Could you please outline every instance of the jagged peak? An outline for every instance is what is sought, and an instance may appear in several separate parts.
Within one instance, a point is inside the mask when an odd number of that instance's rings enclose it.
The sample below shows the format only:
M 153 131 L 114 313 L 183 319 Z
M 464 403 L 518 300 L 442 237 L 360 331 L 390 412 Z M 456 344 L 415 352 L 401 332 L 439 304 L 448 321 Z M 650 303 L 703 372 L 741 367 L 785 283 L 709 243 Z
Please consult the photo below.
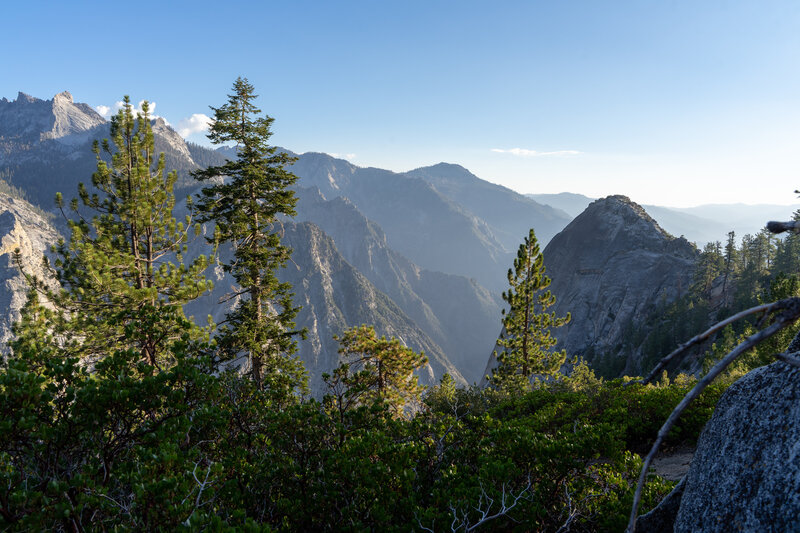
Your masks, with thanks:
M 64 91 L 60 93 L 59 93 L 54 96 L 54 102 L 57 101 L 65 101 L 69 103 L 73 103 L 73 97 L 69 91 Z
M 19 91 L 17 97 L 15 101 L 17 103 L 33 103 L 40 100 L 32 96 L 21 91 Z

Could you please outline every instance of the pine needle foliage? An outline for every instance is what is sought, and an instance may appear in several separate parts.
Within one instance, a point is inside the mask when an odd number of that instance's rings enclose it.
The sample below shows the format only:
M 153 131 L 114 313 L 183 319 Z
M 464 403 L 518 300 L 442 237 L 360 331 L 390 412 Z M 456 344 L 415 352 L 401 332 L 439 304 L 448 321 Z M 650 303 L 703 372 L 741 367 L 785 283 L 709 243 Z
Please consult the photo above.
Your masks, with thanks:
M 364 325 L 347 329 L 340 337 L 336 337 L 340 344 L 339 352 L 345 361 L 335 369 L 332 376 L 327 374 L 323 376 L 330 390 L 326 400 L 337 412 L 360 406 L 370 406 L 376 403 L 385 404 L 395 416 L 402 416 L 406 409 L 419 404 L 423 390 L 413 372 L 427 363 L 429 359 L 425 355 L 405 346 L 396 338 L 379 337 L 373 327 Z
M 61 290 L 48 290 L 47 285 L 35 280 L 34 288 L 47 296 L 45 300 L 54 311 L 35 313 L 48 316 L 49 332 L 64 348 L 83 360 L 96 361 L 118 350 L 133 349 L 139 352 L 143 361 L 152 367 L 160 367 L 171 343 L 187 334 L 182 306 L 212 288 L 203 273 L 208 261 L 202 254 L 188 264 L 182 259 L 196 230 L 189 215 L 179 222 L 173 214 L 175 173 L 166 171 L 163 154 L 156 156 L 147 101 L 135 116 L 129 97 L 125 95 L 123 108 L 111 119 L 110 138 L 93 145 L 98 167 L 92 176 L 92 190 L 80 183 L 77 197 L 65 208 L 61 193 L 57 194 L 56 201 L 68 223 L 70 238 L 55 245 L 55 275 Z M 200 338 L 206 334 L 194 325 L 189 337 Z M 32 313 L 35 306 L 32 302 L 26 309 Z
M 294 320 L 300 308 L 293 305 L 291 286 L 278 280 L 277 271 L 285 265 L 292 250 L 281 243 L 279 215 L 295 216 L 296 199 L 291 186 L 298 178 L 284 168 L 296 159 L 268 144 L 274 119 L 268 116 L 260 116 L 261 110 L 256 107 L 254 88 L 247 80 L 240 77 L 235 82 L 227 103 L 218 108 L 211 107 L 215 118 L 208 137 L 215 144 L 236 143 L 237 159 L 193 173 L 197 180 L 214 182 L 201 190 L 197 207 L 200 221 L 216 223 L 213 241 L 217 246 L 231 246 L 231 260 L 222 263 L 223 269 L 231 274 L 238 286 L 230 297 L 239 303 L 228 314 L 217 338 L 219 346 L 229 358 L 246 357 L 251 375 L 257 385 L 278 389 L 304 388 L 307 379 L 301 362 L 295 357 L 297 332 Z
M 545 274 L 543 259 L 534 231 L 530 229 L 529 234 L 520 246 L 512 268 L 508 272 L 509 289 L 501 295 L 510 308 L 503 310 L 503 332 L 497 344 L 502 348 L 496 353 L 498 365 L 490 379 L 496 388 L 518 391 L 528 389 L 531 378 L 556 375 L 566 360 L 566 351 L 555 352 L 551 350 L 557 341 L 550 329 L 562 326 L 570 320 L 570 315 L 558 319 L 554 312 L 547 311 L 555 302 L 555 296 L 547 289 L 551 281 Z

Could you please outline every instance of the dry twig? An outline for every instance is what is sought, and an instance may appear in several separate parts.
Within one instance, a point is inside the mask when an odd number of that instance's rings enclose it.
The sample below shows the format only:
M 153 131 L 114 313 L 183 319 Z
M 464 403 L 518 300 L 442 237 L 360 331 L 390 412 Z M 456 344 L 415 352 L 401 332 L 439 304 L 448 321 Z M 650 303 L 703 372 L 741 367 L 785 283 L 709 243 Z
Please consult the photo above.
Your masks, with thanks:
M 698 397 L 703 390 L 738 357 L 748 350 L 791 324 L 800 317 L 800 298 L 790 298 L 767 305 L 766 311 L 773 312 L 778 310 L 783 311 L 775 317 L 775 322 L 763 329 L 748 337 L 731 351 L 710 370 L 681 401 L 675 408 L 659 431 L 656 440 L 644 461 L 637 485 L 627 529 L 627 533 L 634 533 L 642 493 L 649 467 L 661 444 L 681 414 L 694 399 Z M 734 316 L 740 318 L 759 311 L 753 311 L 763 306 L 757 306 Z M 710 328 L 718 330 L 717 325 Z M 729 319 L 723 322 L 731 323 Z

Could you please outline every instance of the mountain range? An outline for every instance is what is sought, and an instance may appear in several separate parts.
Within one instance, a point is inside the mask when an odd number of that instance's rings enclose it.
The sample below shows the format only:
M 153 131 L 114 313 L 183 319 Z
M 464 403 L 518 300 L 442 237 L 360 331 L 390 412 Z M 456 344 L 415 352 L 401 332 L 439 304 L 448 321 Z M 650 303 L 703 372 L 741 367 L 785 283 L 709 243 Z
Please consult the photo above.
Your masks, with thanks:
M 673 235 L 684 237 L 701 248 L 707 243 L 716 241 L 725 242 L 728 232 L 733 231 L 740 238 L 748 234 L 753 235 L 759 232 L 769 220 L 789 220 L 796 211 L 800 210 L 800 204 L 785 205 L 771 204 L 739 204 L 705 204 L 687 208 L 671 207 L 643 204 L 642 206 L 648 214 L 658 221 L 661 227 Z M 556 194 L 529 194 L 525 196 L 560 210 L 575 218 L 581 213 L 596 199 L 575 193 L 560 193 Z
M 501 292 L 507 287 L 506 273 L 527 230 L 532 226 L 545 250 L 545 259 L 560 313 L 571 311 L 574 319 L 559 346 L 623 373 L 638 370 L 635 360 L 595 361 L 598 351 L 616 354 L 621 325 L 652 306 L 654 299 L 674 297 L 687 282 L 697 250 L 688 241 L 721 240 L 732 227 L 710 216 L 724 216 L 724 209 L 692 211 L 637 205 L 622 196 L 595 201 L 577 194 L 525 196 L 479 178 L 459 165 L 442 163 L 401 173 L 375 168 L 363 168 L 322 153 L 304 153 L 289 169 L 297 175 L 297 217 L 281 221 L 284 239 L 294 250 L 291 262 L 279 273 L 282 280 L 293 283 L 296 304 L 303 308 L 296 322 L 308 330 L 308 339 L 299 343 L 299 354 L 311 376 L 313 393 L 320 394 L 324 386 L 320 376 L 338 365 L 337 343 L 332 338 L 348 327 L 366 323 L 428 355 L 429 363 L 419 376 L 424 384 L 432 384 L 449 372 L 459 384 L 480 382 L 500 329 Z M 108 136 L 109 123 L 88 105 L 75 102 L 66 91 L 46 101 L 20 93 L 14 101 L 0 99 L 0 176 L 10 192 L 0 196 L 0 235 L 5 267 L 0 273 L 7 293 L 0 294 L 10 311 L 0 324 L 0 338 L 10 338 L 10 325 L 24 298 L 25 283 L 9 260 L 13 242 L 32 242 L 23 249 L 23 264 L 34 266 L 65 226 L 58 216 L 54 225 L 33 206 L 51 212 L 56 191 L 70 199 L 80 182 L 89 183 L 96 164 L 91 142 Z M 230 146 L 214 150 L 184 141 L 162 118 L 152 121 L 157 150 L 165 153 L 167 168 L 179 171 L 176 193 L 183 198 L 197 193 L 200 186 L 189 174 L 193 169 L 219 164 L 236 153 Z M 216 291 L 187 306 L 188 314 L 220 320 L 228 308 L 217 303 L 232 283 L 218 268 L 207 273 L 215 280 Z M 202 253 L 204 240 L 192 244 L 193 253 Z

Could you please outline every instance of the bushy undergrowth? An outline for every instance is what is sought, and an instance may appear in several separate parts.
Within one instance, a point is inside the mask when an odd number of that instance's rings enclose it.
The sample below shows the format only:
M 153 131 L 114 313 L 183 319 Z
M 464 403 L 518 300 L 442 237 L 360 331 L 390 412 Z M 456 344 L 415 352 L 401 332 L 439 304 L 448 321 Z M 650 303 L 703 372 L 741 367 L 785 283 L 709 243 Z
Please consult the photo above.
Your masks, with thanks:
M 251 380 L 229 373 L 215 374 L 202 346 L 183 341 L 173 344 L 174 366 L 160 372 L 140 362 L 138 353 L 120 352 L 98 363 L 91 373 L 79 361 L 31 350 L 7 361 L 0 370 L 0 530 L 175 529 L 315 531 L 320 530 L 354 531 L 467 530 L 477 525 L 488 531 L 555 531 L 569 520 L 571 531 L 622 531 L 641 462 L 638 454 L 647 448 L 670 411 L 692 384 L 687 378 L 671 384 L 622 386 L 622 381 L 552 382 L 513 398 L 493 390 L 457 389 L 447 380 L 429 391 L 424 408 L 412 416 L 400 417 L 389 406 L 378 403 L 338 413 L 326 408 L 326 403 L 276 395 L 255 389 Z M 695 440 L 724 387 L 709 389 L 684 416 L 667 445 Z M 648 485 L 643 506 L 653 506 L 672 485 L 655 477 Z

